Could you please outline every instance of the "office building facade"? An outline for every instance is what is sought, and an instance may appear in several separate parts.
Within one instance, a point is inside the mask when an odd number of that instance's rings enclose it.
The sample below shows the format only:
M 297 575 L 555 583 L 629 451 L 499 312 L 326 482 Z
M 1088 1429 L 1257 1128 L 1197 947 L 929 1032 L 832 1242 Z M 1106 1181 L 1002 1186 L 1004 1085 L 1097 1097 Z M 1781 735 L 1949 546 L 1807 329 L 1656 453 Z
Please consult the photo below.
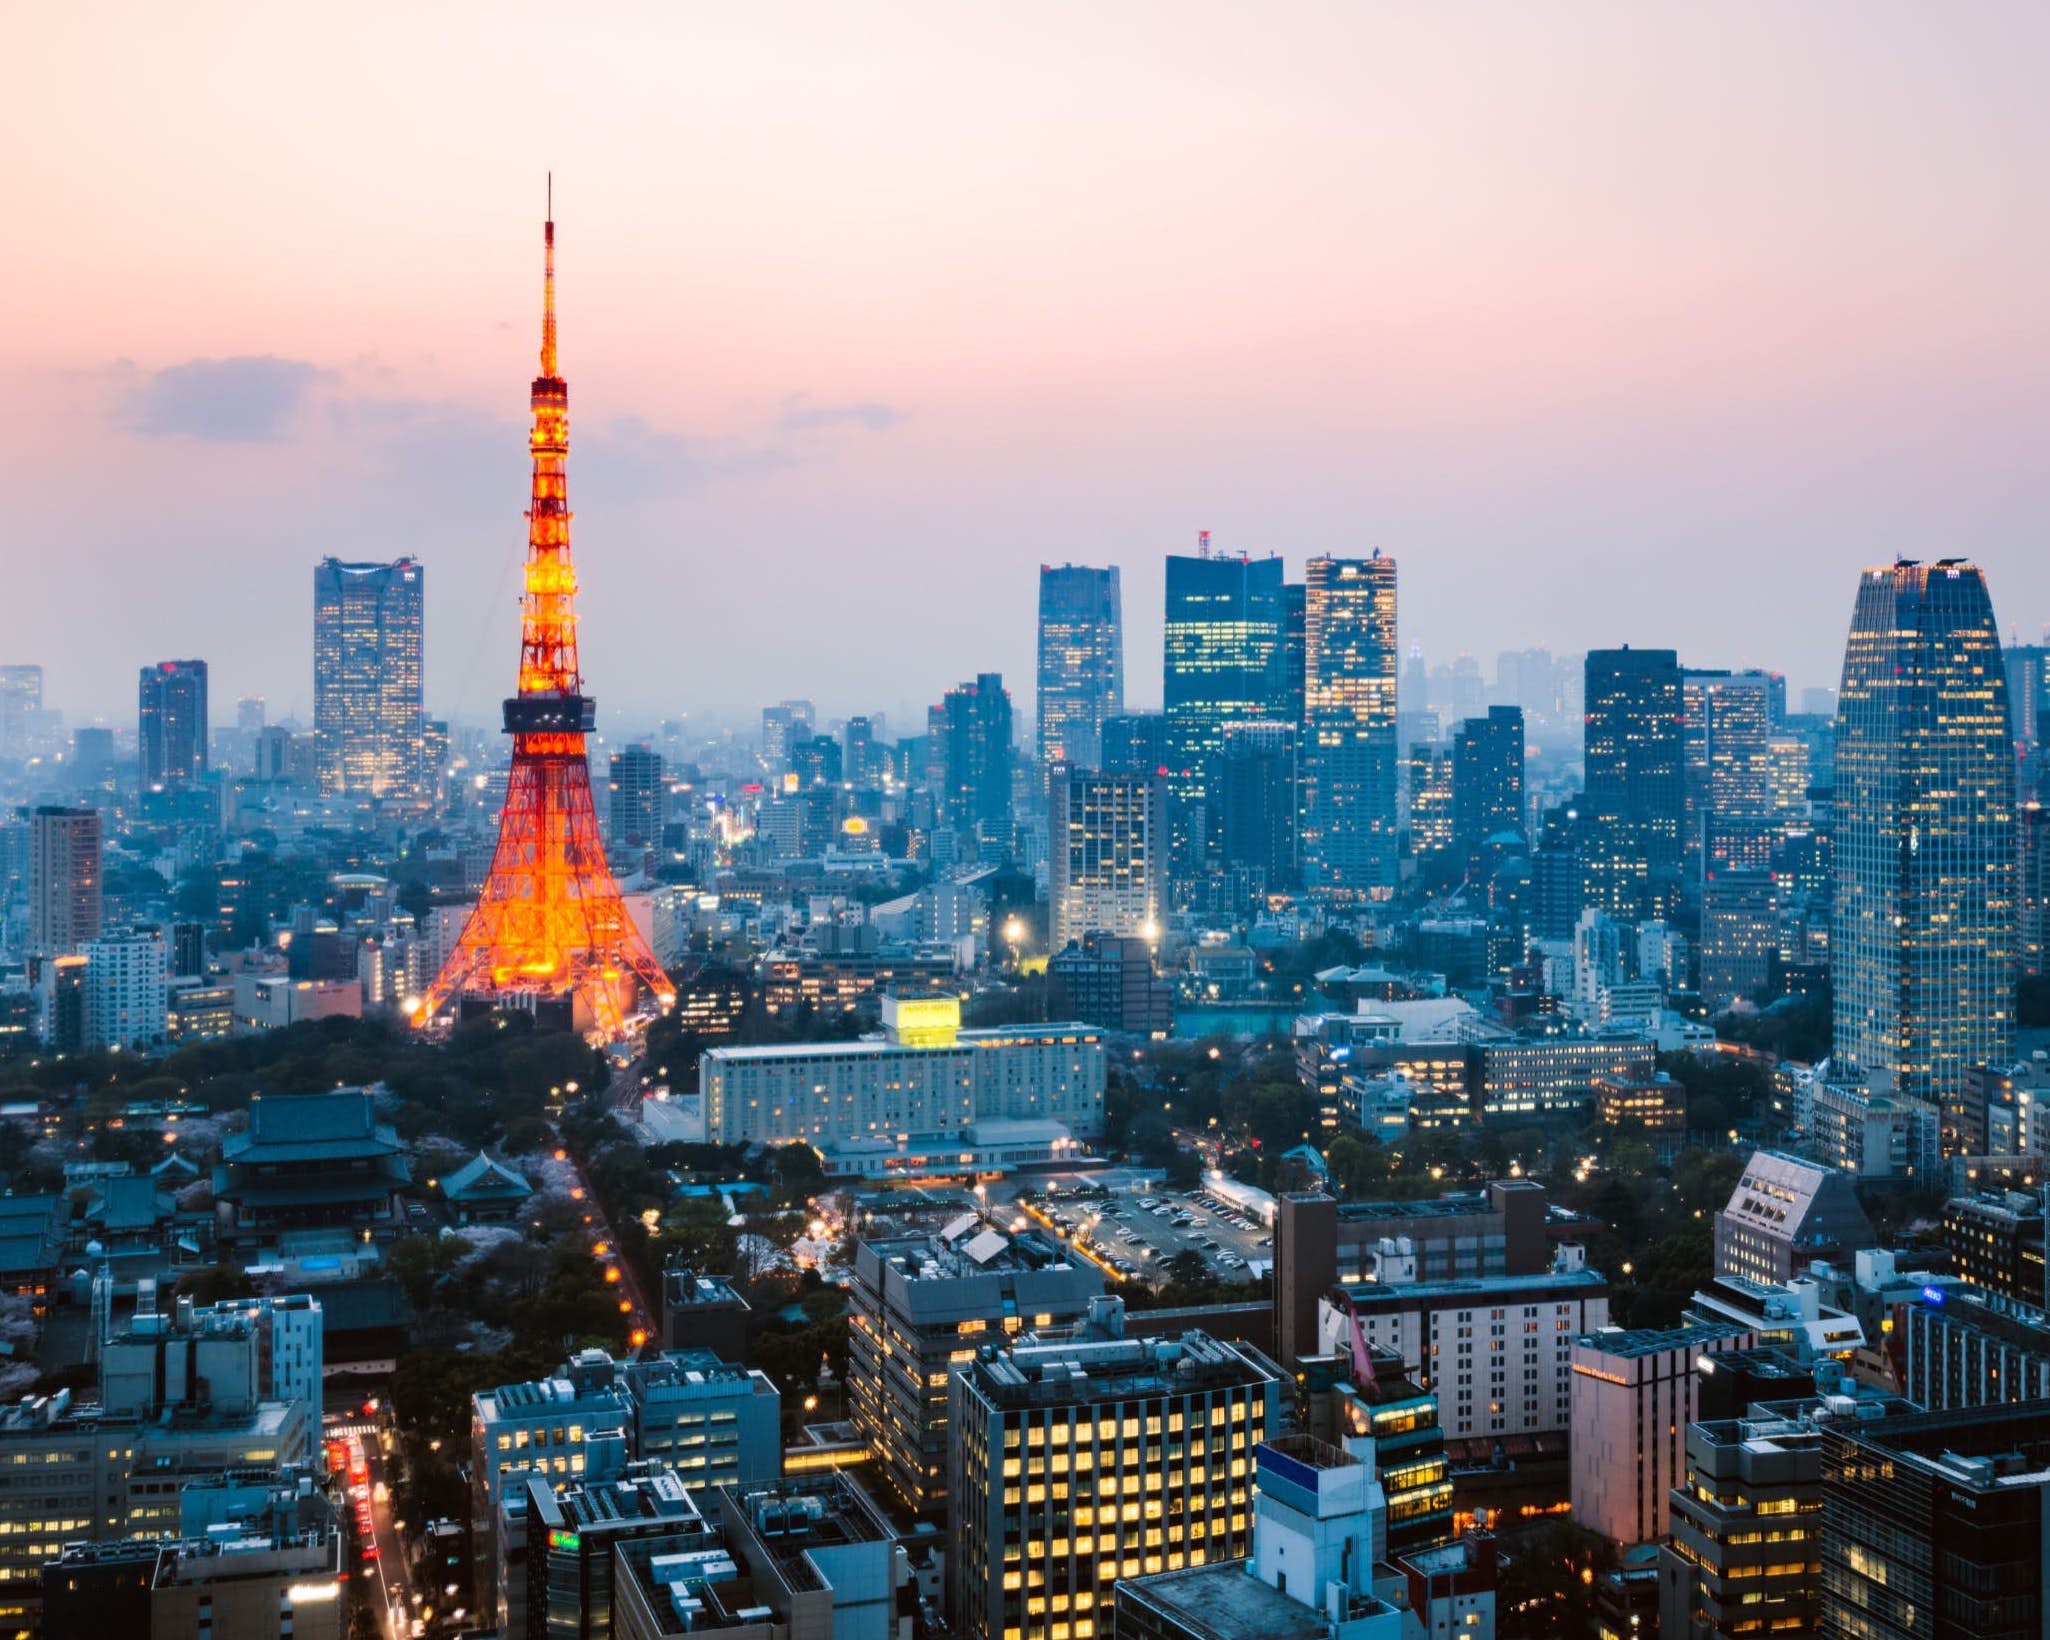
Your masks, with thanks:
M 929 774 L 944 823 L 956 833 L 1007 844 L 1011 836 L 1014 758 L 1012 704 L 999 673 L 985 673 L 948 691 L 928 715 Z
M 1100 1133 L 1106 1068 L 1101 1030 L 1075 1022 L 978 1029 L 960 1029 L 958 998 L 896 998 L 884 998 L 884 1035 L 856 1041 L 711 1048 L 700 1058 L 700 1091 L 705 1142 L 826 1145 L 960 1132 L 980 1119 L 1058 1122 L 1080 1137 Z
M 626 747 L 610 755 L 608 772 L 607 841 L 613 847 L 643 847 L 659 842 L 666 813 L 666 792 L 663 757 L 650 746 L 642 744 Z
M 1397 663 L 1396 561 L 1377 554 L 1369 559 L 1312 558 L 1307 567 L 1301 846 L 1306 890 L 1322 898 L 1343 902 L 1388 898 L 1395 888 L 1398 851 L 1395 714 Z
M 1470 860 L 1478 858 L 1483 844 L 1506 834 L 1520 848 L 1528 839 L 1524 795 L 1524 721 L 1520 706 L 1495 706 L 1483 717 L 1465 720 L 1455 734 L 1452 749 L 1452 845 Z
M 387 563 L 344 562 L 330 556 L 314 568 L 314 728 L 317 741 L 320 785 L 323 792 L 412 801 L 420 789 L 423 758 L 424 569 L 410 556 Z
M 1865 1423 L 1833 1421 L 1823 1429 L 1821 1633 L 1871 1640 L 1933 1640 L 1966 1635 L 1975 1640 L 2032 1640 L 2043 1633 L 2050 1555 L 2046 1555 L 2046 1493 L 2050 1493 L 2050 1403 L 1884 1418 Z
M 1194 874 L 1208 859 L 1213 824 L 1208 811 L 1226 723 L 1282 718 L 1285 712 L 1283 567 L 1279 557 L 1207 556 L 1167 558 L 1163 672 L 1162 764 L 1169 770 L 1169 795 L 1177 868 Z
M 1714 1274 L 1719 1277 L 1743 1277 L 1770 1284 L 1786 1284 L 1818 1260 L 1841 1264 L 1877 1242 L 1850 1176 L 1816 1160 L 1776 1150 L 1762 1150 L 1752 1153 L 1726 1205 L 1717 1213 L 1714 1225 Z
M 856 1247 L 849 1305 L 848 1416 L 875 1452 L 877 1483 L 914 1513 L 935 1514 L 947 1496 L 950 1431 L 949 1388 L 953 1374 L 971 1360 L 982 1340 L 1081 1321 L 1104 1293 L 1103 1273 L 1093 1265 L 1070 1258 L 1059 1244 L 1034 1232 L 1007 1236 L 969 1215 L 936 1233 L 862 1241 Z
M 1220 765 L 1218 808 L 1219 863 L 1225 871 L 1242 875 L 1252 893 L 1277 894 L 1293 890 L 1300 883 L 1299 812 L 1299 730 L 1293 722 L 1246 722 L 1225 725 Z
M 1037 687 L 1038 753 L 1042 766 L 1065 763 L 1089 770 L 1103 767 L 1102 731 L 1105 720 L 1123 713 L 1124 685 L 1120 570 L 1116 567 L 1040 566 Z
M 1585 660 L 1585 774 L 1581 844 L 1585 905 L 1628 920 L 1665 917 L 1676 906 L 1680 889 L 1684 800 L 1682 733 L 1683 703 L 1682 674 L 1674 651 L 1625 648 L 1591 651 Z
M 204 660 L 166 660 L 141 669 L 138 685 L 138 759 L 141 782 L 145 788 L 178 784 L 203 778 L 209 766 L 208 668 Z
M 1177 1341 L 1123 1339 L 1112 1317 L 1108 1327 L 1079 1329 L 1074 1339 L 1026 1338 L 1012 1346 L 984 1345 L 954 1376 L 951 1398 L 949 1575 L 954 1622 L 974 1640 L 1047 1640 L 1064 1631 L 1076 1640 L 1107 1632 L 1119 1580 L 1246 1556 L 1252 1546 L 1254 1451 L 1280 1429 L 1282 1378 L 1260 1352 L 1189 1331 Z
M 1698 1361 L 1708 1353 L 1749 1348 L 1756 1340 L 1751 1333 L 1729 1326 L 1689 1325 L 1662 1330 L 1610 1328 L 1581 1336 L 1571 1346 L 1570 1464 L 1572 1513 L 1576 1522 L 1624 1547 L 1649 1542 L 1667 1534 L 1671 1492 L 1686 1474 L 1686 1432 L 1697 1415 Z
M 2012 1054 L 2018 940 L 2015 757 L 1997 627 L 1983 574 L 1969 562 L 1901 563 L 1866 572 L 1860 582 L 1846 648 L 1835 740 L 1835 895 L 1831 948 L 1834 1006 L 1832 1057 L 1837 1073 L 1878 1077 L 1902 1093 L 1942 1105 L 1949 1135 L 1962 1127 L 1963 1076 L 1971 1066 L 2006 1063 Z

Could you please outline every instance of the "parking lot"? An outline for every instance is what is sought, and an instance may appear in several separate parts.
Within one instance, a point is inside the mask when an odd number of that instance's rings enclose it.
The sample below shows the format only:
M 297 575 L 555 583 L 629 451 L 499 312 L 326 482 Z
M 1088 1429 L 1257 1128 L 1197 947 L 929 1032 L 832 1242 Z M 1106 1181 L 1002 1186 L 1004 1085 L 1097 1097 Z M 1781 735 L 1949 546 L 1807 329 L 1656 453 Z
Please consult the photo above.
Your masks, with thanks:
M 1202 1186 L 1186 1192 L 1168 1191 L 1142 1177 L 1105 1176 L 1067 1176 L 1055 1181 L 1034 1181 L 1040 1187 L 1021 1204 L 1028 1213 L 1120 1280 L 1164 1281 L 1166 1266 L 1180 1253 L 1194 1251 L 1212 1277 L 1228 1281 L 1253 1281 L 1271 1264 L 1271 1233 L 1260 1220 Z

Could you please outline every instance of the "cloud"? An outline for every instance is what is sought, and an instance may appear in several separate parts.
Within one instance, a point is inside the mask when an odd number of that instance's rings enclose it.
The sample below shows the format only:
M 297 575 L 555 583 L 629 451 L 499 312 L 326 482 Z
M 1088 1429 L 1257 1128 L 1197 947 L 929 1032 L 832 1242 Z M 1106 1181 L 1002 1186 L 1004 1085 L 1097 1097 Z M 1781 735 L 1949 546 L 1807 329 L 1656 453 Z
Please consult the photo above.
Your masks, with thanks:
M 188 437 L 211 443 L 269 443 L 282 439 L 291 428 L 312 390 L 334 374 L 309 362 L 264 355 L 196 359 L 151 372 L 132 388 L 126 399 L 124 421 L 129 430 L 149 437 Z
M 874 432 L 886 431 L 899 425 L 906 419 L 905 413 L 896 407 L 881 402 L 864 402 L 835 406 L 813 406 L 805 395 L 793 394 L 784 399 L 779 424 L 783 431 L 792 433 L 851 426 Z

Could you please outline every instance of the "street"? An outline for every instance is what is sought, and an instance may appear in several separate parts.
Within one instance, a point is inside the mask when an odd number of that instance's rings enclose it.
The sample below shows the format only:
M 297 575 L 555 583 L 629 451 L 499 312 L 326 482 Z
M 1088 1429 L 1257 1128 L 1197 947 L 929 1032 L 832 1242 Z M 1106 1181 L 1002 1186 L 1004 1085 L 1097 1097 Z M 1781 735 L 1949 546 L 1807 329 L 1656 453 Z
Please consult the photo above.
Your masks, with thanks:
M 382 1614 L 382 1627 L 389 1640 L 411 1640 L 418 1601 L 410 1585 L 402 1539 L 392 1513 L 393 1501 L 387 1478 L 386 1456 L 374 1424 L 358 1407 L 348 1412 L 329 1413 L 324 1420 L 323 1439 L 346 1442 L 350 1457 L 347 1506 L 358 1522 L 358 1535 L 350 1552 L 368 1573 L 368 1584 L 377 1591 L 376 1603 Z M 360 1523 L 366 1514 L 372 1528 L 367 1538 L 361 1535 Z M 375 1556 L 365 1560 L 364 1548 L 375 1548 Z M 359 1581 L 353 1586 L 360 1592 L 365 1585 Z M 361 1480 L 355 1466 L 360 1456 Z

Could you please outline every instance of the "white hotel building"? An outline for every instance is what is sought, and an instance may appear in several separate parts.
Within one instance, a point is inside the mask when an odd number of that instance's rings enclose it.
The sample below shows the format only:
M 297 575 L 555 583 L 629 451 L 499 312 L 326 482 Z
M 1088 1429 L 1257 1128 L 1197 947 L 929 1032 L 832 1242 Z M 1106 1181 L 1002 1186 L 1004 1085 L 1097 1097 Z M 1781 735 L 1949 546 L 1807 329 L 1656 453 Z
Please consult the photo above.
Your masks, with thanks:
M 1437 1395 L 1440 1424 L 1448 1440 L 1564 1432 L 1570 1425 L 1572 1343 L 1575 1338 L 1604 1328 L 1609 1322 L 1609 1289 L 1606 1277 L 1585 1267 L 1578 1245 L 1563 1246 L 1553 1269 L 1540 1274 L 1431 1281 L 1415 1280 L 1415 1252 L 1401 1241 L 1383 1241 L 1375 1278 L 1345 1282 L 1341 1292 L 1318 1302 L 1319 1351 L 1347 1359 L 1353 1315 L 1368 1346 L 1398 1353 L 1419 1384 Z
M 822 1149 L 851 1143 L 962 1132 L 980 1121 L 1058 1122 L 1078 1137 L 1101 1132 L 1106 1069 L 1102 1031 L 1075 1021 L 963 1030 L 957 998 L 884 998 L 882 1035 L 856 1041 L 716 1048 L 702 1054 L 696 1126 L 707 1143 L 806 1143 Z

